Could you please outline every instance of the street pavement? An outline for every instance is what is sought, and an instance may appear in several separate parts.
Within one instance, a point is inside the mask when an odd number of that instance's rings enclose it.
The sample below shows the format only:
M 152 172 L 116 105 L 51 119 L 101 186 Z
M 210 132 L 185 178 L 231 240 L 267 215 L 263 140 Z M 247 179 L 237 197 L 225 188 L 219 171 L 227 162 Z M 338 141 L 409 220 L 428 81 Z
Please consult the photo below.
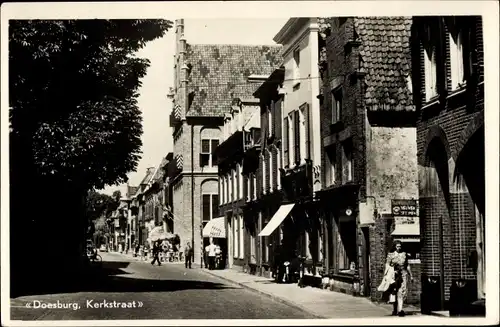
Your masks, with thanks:
M 238 285 L 207 274 L 198 269 L 185 269 L 183 265 L 175 264 L 164 264 L 160 266 L 153 266 L 146 262 L 141 262 L 120 254 L 112 253 L 101 253 L 104 263 L 97 273 L 81 284 L 81 290 L 61 291 L 55 294 L 43 294 L 23 296 L 11 299 L 11 320 L 96 320 L 117 319 L 121 320 L 136 319 L 311 319 L 315 317 L 309 313 L 256 293 Z M 36 308 L 39 306 L 53 306 L 50 308 Z

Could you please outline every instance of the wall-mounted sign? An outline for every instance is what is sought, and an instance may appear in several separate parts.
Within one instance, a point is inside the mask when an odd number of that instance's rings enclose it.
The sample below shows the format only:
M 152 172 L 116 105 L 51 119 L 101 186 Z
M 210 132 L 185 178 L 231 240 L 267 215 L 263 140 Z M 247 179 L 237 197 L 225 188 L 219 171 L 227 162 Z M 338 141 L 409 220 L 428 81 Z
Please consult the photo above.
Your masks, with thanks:
M 417 217 L 404 217 L 396 216 L 395 218 L 394 216 L 395 222 L 398 225 L 406 225 L 417 224 Z
M 392 214 L 393 216 L 406 217 L 416 217 L 417 215 L 417 201 L 415 200 L 399 199 L 393 199 L 391 202 Z

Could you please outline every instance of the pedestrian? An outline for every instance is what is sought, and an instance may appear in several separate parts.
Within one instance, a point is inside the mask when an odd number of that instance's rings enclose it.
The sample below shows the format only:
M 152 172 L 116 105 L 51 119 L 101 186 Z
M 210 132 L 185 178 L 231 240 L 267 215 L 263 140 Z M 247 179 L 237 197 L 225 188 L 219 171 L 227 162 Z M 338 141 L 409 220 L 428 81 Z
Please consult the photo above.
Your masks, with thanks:
M 405 312 L 403 310 L 403 305 L 408 293 L 408 281 L 412 282 L 413 278 L 410 266 L 408 260 L 408 254 L 402 251 L 402 242 L 398 240 L 393 243 L 393 248 L 387 257 L 386 264 L 388 267 L 387 272 L 389 281 L 395 280 L 394 281 L 389 288 L 391 297 L 389 302 L 393 302 L 393 310 L 392 315 L 405 316 Z M 394 269 L 394 277 L 392 277 L 392 269 Z
M 215 265 L 216 250 L 216 246 L 214 245 L 213 240 L 210 240 L 210 244 L 208 246 L 208 256 L 209 270 L 213 270 Z
M 155 262 L 158 262 L 158 266 L 161 266 L 161 263 L 159 257 L 159 253 L 161 248 L 159 242 L 155 242 L 153 246 L 152 252 L 153 256 L 153 260 L 151 263 L 153 266 Z
M 186 242 L 186 245 L 184 249 L 185 255 L 185 268 L 187 268 L 191 269 L 192 267 L 192 262 L 193 250 L 191 246 L 190 242 Z
M 215 247 L 215 256 L 216 254 L 215 267 L 216 269 L 220 269 L 221 267 L 221 262 L 222 252 L 220 247 L 221 246 L 217 244 Z

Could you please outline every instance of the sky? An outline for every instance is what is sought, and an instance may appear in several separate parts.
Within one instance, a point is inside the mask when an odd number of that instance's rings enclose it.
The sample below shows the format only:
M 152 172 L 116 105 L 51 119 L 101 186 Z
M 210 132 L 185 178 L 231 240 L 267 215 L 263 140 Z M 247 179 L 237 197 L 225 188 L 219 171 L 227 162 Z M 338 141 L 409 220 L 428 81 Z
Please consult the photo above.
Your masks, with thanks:
M 148 167 L 155 167 L 159 165 L 163 157 L 173 150 L 172 131 L 169 125 L 169 117 L 172 107 L 172 101 L 167 98 L 169 87 L 173 86 L 174 75 L 173 71 L 175 48 L 175 37 L 174 28 L 171 28 L 163 38 L 147 43 L 145 47 L 138 52 L 138 56 L 150 59 L 150 66 L 139 90 L 138 105 L 142 112 L 143 121 L 142 150 L 142 157 L 139 163 L 137 171 L 129 173 L 129 185 L 134 186 L 138 185 L 144 176 Z M 185 19 L 185 36 L 188 43 L 199 44 L 257 44 L 268 45 L 275 44 L 273 38 L 286 22 L 288 18 L 268 19 L 243 19 Z M 109 186 L 99 192 L 111 194 L 116 190 L 120 190 L 123 196 L 126 190 L 126 186 Z

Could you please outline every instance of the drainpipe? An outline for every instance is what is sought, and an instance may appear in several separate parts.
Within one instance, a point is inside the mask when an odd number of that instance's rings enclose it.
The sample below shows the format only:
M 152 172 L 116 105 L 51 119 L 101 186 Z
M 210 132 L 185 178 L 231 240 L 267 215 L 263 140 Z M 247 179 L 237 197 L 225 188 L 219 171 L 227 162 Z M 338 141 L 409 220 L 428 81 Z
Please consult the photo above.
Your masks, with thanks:
M 194 218 L 194 213 L 195 209 L 194 204 L 194 126 L 192 123 L 191 128 L 191 205 L 192 213 L 191 217 L 192 223 L 192 242 L 193 256 L 194 254 L 194 235 L 195 237 L 194 229 L 195 225 Z M 200 254 L 201 262 L 203 262 L 203 257 L 201 252 Z

